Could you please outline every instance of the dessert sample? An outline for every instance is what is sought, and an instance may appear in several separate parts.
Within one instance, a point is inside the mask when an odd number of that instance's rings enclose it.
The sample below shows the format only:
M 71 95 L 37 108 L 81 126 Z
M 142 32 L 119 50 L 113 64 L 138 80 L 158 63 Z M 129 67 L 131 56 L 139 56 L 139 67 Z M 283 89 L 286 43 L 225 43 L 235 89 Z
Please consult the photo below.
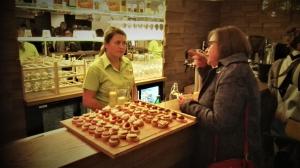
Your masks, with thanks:
M 139 139 L 137 135 L 138 134 L 132 133 L 128 133 L 126 137 L 126 140 L 130 142 L 135 142 L 139 141 Z
M 139 134 L 140 132 L 139 127 L 135 126 L 133 126 L 130 131 L 132 133 Z
M 118 133 L 120 139 L 126 139 L 126 135 L 128 134 L 128 130 L 120 130 Z
M 88 129 L 88 131 L 90 134 L 94 134 L 96 129 L 96 126 L 94 125 L 90 125 Z
M 184 116 L 182 115 L 178 115 L 176 120 L 183 123 L 187 122 Z
M 96 129 L 94 133 L 95 138 L 101 138 L 102 132 L 106 131 L 105 130 L 103 127 L 100 127 L 96 128 Z
M 102 131 L 101 138 L 105 141 L 107 141 L 110 137 L 111 135 L 109 131 L 104 131 L 103 133 Z
M 87 131 L 89 127 L 91 124 L 89 123 L 84 123 L 81 128 L 82 128 L 82 131 Z
M 81 118 L 78 116 L 73 116 L 72 121 L 73 124 L 77 124 L 75 123 Z
M 119 146 L 126 146 L 126 143 L 133 144 L 148 136 L 156 131 L 160 131 L 163 129 L 167 129 L 173 127 L 173 120 L 178 121 L 174 123 L 178 125 L 178 124 L 187 122 L 187 118 L 183 115 L 174 111 L 160 107 L 147 103 L 140 101 L 134 102 L 129 102 L 113 107 L 107 106 L 100 110 L 93 112 L 86 113 L 81 116 L 74 116 L 71 121 L 72 123 L 78 131 L 84 132 L 84 136 L 90 136 L 96 141 L 102 144 L 117 148 Z
M 157 127 L 163 129 L 168 127 L 169 123 L 168 121 L 163 120 L 159 120 L 157 123 Z
M 128 122 L 127 122 L 123 124 L 122 128 L 125 130 L 130 130 L 131 128 L 131 124 Z
M 120 140 L 118 136 L 117 135 L 113 135 L 109 138 L 108 143 L 111 147 L 114 147 L 120 144 Z

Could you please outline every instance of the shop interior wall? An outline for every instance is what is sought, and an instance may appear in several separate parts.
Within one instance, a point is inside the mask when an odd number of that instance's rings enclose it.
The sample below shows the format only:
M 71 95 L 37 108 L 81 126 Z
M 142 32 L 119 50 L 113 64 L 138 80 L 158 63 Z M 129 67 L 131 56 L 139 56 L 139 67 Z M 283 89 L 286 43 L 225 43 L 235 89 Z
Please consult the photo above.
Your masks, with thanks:
M 1 88 L 0 91 L 1 98 L 0 99 L 0 108 L 1 106 L 0 115 L 0 136 L 1 134 L 0 142 L 0 146 L 6 143 L 26 136 L 25 115 L 23 101 L 23 96 L 21 76 L 21 67 L 18 58 L 18 53 L 16 35 L 15 5 L 14 2 L 16 1 L 7 1 L 1 5 L 0 23 L 2 23 L 0 30 L 1 43 L 0 48 L 0 74 L 1 78 L 0 83 Z
M 164 93 L 166 97 L 169 95 L 171 86 L 175 82 L 179 82 L 179 90 L 183 93 L 183 87 L 194 83 L 194 69 L 189 69 L 185 73 L 184 58 L 185 50 L 191 48 L 201 48 L 203 40 L 206 40 L 208 31 L 218 26 L 220 21 L 219 22 L 220 14 L 220 2 L 209 2 L 185 0 L 166 0 L 166 12 L 165 21 L 166 25 L 165 30 L 164 56 L 165 60 L 164 67 L 164 75 L 167 79 L 165 85 L 165 89 Z
M 207 32 L 213 28 L 223 25 L 235 25 L 239 27 L 249 34 L 263 35 L 275 41 L 279 41 L 282 33 L 286 28 L 292 25 L 300 26 L 299 19 L 299 12 L 284 14 L 273 17 L 261 11 L 261 0 L 234 0 L 236 1 L 225 0 L 222 2 L 210 2 L 183 0 L 167 0 L 166 15 L 165 43 L 164 52 L 165 57 L 164 74 L 167 78 L 165 90 L 165 94 L 168 94 L 171 86 L 175 82 L 179 82 L 179 87 L 182 92 L 183 87 L 194 82 L 194 73 L 191 69 L 184 73 L 184 51 L 189 48 L 200 48 L 203 40 L 206 40 Z M 25 136 L 25 119 L 23 105 L 23 101 L 20 64 L 17 60 L 18 55 L 15 27 L 15 8 L 14 1 L 10 1 L 1 5 L 1 23 L 6 23 L 1 26 L 1 38 L 6 42 L 1 44 L 1 62 L 1 101 L 1 135 L 6 135 L 1 140 L 0 144 Z
M 300 20 L 299 22 L 300 15 L 300 11 L 281 12 L 277 10 L 276 12 L 277 16 L 275 17 L 271 17 L 271 11 L 262 11 L 262 0 L 224 0 L 221 7 L 220 21 L 220 25 L 231 25 L 229 24 L 235 25 L 239 27 L 249 35 L 261 35 L 266 37 L 273 42 L 277 42 L 282 40 L 281 38 L 283 33 L 287 28 L 291 26 L 295 26 L 300 27 Z
M 238 26 L 240 28 L 249 35 L 260 35 L 264 36 L 272 42 L 280 42 L 282 39 L 282 35 L 286 29 L 293 26 L 300 27 L 300 11 L 281 12 L 277 11 L 277 16 L 272 18 L 270 11 L 262 11 L 262 0 L 238 0 L 208 1 L 202 1 L 178 0 L 167 0 L 166 13 L 165 46 L 164 49 L 165 60 L 164 69 L 164 75 L 167 79 L 165 87 L 165 94 L 168 95 L 171 87 L 174 82 L 178 82 L 181 93 L 184 86 L 193 84 L 194 80 L 194 73 L 190 70 L 185 73 L 183 64 L 184 58 L 184 51 L 188 48 L 197 48 L 201 47 L 202 41 L 207 39 L 206 38 L 208 31 L 219 26 L 232 25 Z

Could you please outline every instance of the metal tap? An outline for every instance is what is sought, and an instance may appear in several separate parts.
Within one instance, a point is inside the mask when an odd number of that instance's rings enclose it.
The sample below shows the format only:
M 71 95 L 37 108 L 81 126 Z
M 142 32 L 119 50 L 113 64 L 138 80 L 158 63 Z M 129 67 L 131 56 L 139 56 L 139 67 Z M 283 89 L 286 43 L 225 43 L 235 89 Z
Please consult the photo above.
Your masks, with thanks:
M 194 50 L 195 49 L 190 49 L 188 50 L 186 50 L 185 53 L 185 58 L 184 62 L 185 68 L 185 72 L 186 72 L 188 68 L 194 68 L 195 66 L 192 61 L 194 60 L 190 59 L 189 55 L 190 57 L 190 52 L 189 54 L 190 50 Z

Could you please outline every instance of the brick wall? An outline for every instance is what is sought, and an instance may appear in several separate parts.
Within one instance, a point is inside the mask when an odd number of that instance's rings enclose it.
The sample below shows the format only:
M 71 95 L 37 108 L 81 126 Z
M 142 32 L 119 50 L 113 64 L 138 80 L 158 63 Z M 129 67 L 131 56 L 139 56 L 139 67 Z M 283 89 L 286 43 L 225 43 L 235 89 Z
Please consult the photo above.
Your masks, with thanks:
M 239 27 L 249 35 L 262 35 L 275 42 L 280 41 L 283 33 L 288 27 L 292 26 L 296 26 L 300 27 L 300 20 L 299 22 L 300 15 L 300 11 L 288 12 L 277 12 L 277 17 L 271 17 L 270 12 L 262 11 L 261 8 L 261 0 L 224 0 L 221 7 L 220 24 L 221 26 L 230 24 L 235 25 Z
M 15 10 L 15 6 L 14 1 L 7 1 L 6 3 L 2 3 L 1 7 L 1 11 L 0 22 L 2 25 L 0 29 L 0 35 L 2 42 L 0 46 L 0 70 L 1 68 L 0 75 L 1 76 L 0 85 L 1 86 L 0 93 L 1 97 L 0 102 L 0 129 L 0 136 L 1 134 L 0 142 L 0 146 L 5 143 L 25 136 L 25 117 L 23 104 L 23 100 L 21 80 L 21 71 L 19 61 L 17 60 L 18 56 L 18 53 L 16 37 Z
M 190 69 L 186 72 L 184 72 L 185 68 L 183 64 L 184 64 L 184 51 L 189 48 L 200 48 L 204 39 L 205 41 L 208 31 L 215 27 L 219 26 L 219 19 L 220 3 L 212 2 L 204 2 L 188 0 L 166 0 L 166 16 L 165 20 L 166 24 L 165 31 L 165 44 L 164 51 L 165 60 L 164 69 L 164 75 L 167 79 L 165 85 L 165 90 L 164 95 L 169 96 L 170 88 L 174 82 L 178 82 L 180 91 L 183 92 L 183 87 L 194 83 L 194 71 Z

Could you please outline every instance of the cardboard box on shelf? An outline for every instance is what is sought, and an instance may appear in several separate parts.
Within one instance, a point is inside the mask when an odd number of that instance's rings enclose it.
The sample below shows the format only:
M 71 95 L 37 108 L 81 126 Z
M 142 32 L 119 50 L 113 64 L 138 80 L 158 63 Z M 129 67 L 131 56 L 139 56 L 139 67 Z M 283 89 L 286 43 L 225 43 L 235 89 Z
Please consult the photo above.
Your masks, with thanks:
M 121 4 L 120 0 L 107 0 L 106 3 L 107 1 L 107 5 L 110 11 L 120 11 L 121 5 Z
M 127 3 L 126 0 L 121 0 L 121 9 L 119 9 L 123 12 L 126 12 L 127 11 L 126 4 Z
M 77 0 L 77 7 L 80 8 L 86 8 L 93 9 L 93 0 Z
M 145 13 L 148 14 L 163 14 L 165 9 L 165 6 L 163 1 L 157 0 L 146 0 L 146 4 Z
M 67 4 L 71 7 L 76 7 L 77 5 L 77 4 L 76 0 L 69 0 L 69 4 Z

